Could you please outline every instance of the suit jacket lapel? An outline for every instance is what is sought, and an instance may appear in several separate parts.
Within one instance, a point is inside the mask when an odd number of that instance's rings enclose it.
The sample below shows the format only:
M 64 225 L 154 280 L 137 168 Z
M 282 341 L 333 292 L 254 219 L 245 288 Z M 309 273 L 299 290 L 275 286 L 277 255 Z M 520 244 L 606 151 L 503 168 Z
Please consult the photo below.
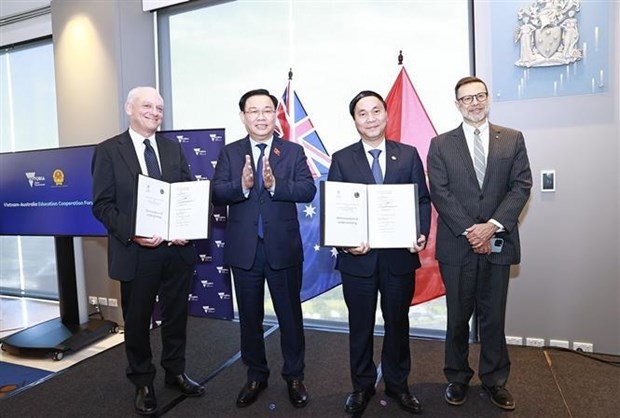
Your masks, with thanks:
M 355 164 L 358 168 L 363 177 L 366 184 L 376 184 L 365 152 L 364 147 L 361 140 L 356 144 L 358 145 L 352 150 L 354 151 L 353 160 Z
M 121 136 L 118 141 L 119 151 L 120 157 L 124 160 L 128 167 L 132 175 L 132 178 L 137 178 L 137 175 L 142 173 L 139 161 L 137 156 L 136 151 L 128 131 L 127 129 Z
M 277 172 L 277 167 L 283 160 L 286 156 L 282 155 L 282 144 L 283 140 L 279 137 L 274 135 L 272 142 L 271 147 L 269 158 L 269 163 L 272 168 L 273 172 Z
M 159 153 L 159 160 L 161 173 L 164 180 L 168 178 L 167 175 L 172 169 L 172 163 L 168 157 L 170 155 L 166 150 L 170 144 L 167 142 L 171 141 L 164 137 L 156 134 L 155 138 L 156 140 Z
M 463 129 L 462 125 L 453 132 L 454 146 L 457 151 L 463 162 L 465 169 L 473 181 L 478 185 L 478 181 L 476 175 L 473 163 L 473 158 L 469 150 Z
M 400 155 L 398 146 L 392 142 L 386 139 L 385 143 L 386 145 L 386 166 L 384 169 L 384 184 L 390 184 L 395 182 L 397 176 L 399 163 L 399 159 Z
M 489 124 L 489 147 L 487 159 L 486 169 L 486 173 L 491 173 L 494 167 L 498 162 L 498 157 L 501 145 L 500 138 L 501 134 L 501 130 L 496 126 Z M 486 186 L 488 177 L 485 173 L 485 178 L 483 186 Z

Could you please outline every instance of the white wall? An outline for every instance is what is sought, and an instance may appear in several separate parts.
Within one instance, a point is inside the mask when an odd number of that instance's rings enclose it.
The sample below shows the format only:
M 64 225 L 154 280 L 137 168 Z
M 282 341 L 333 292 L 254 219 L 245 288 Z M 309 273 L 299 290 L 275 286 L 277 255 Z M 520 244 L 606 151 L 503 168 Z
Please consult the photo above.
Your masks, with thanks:
M 51 0 L 30 0 L 26 1 L 8 0 L 0 0 L 0 17 L 4 20 L 9 20 L 14 23 L 8 23 L 0 26 L 0 46 L 9 45 L 23 41 L 51 35 L 52 31 L 50 14 L 42 10 L 49 9 Z M 41 10 L 41 15 L 25 20 L 20 20 L 12 19 L 19 15 L 33 11 L 34 10 Z
M 129 89 L 138 85 L 155 86 L 154 26 L 152 14 L 142 11 L 140 0 L 74 2 L 70 0 L 54 0 L 51 7 L 53 28 L 59 136 L 60 146 L 68 146 L 98 143 L 127 129 L 128 125 L 123 104 Z M 120 284 L 107 277 L 107 238 L 83 238 L 87 295 L 110 297 L 120 300 Z M 122 316 L 120 308 L 103 308 L 106 318 L 122 324 Z

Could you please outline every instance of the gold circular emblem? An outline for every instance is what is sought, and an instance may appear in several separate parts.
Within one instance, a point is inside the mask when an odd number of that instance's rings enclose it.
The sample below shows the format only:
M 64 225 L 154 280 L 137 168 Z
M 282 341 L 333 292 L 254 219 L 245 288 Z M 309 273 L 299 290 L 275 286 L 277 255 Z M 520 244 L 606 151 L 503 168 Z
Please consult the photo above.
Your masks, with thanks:
M 62 170 L 58 169 L 57 169 L 53 171 L 52 176 L 54 182 L 58 187 L 58 185 L 62 185 L 64 181 L 64 173 Z

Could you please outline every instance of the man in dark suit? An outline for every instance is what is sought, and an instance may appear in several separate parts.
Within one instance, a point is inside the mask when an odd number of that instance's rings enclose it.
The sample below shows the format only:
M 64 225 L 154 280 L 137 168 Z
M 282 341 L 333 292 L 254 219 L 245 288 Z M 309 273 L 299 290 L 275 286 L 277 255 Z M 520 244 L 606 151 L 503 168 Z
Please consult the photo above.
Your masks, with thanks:
M 128 130 L 99 144 L 95 150 L 92 163 L 93 185 L 93 213 L 108 229 L 108 261 L 109 277 L 121 282 L 121 298 L 125 331 L 125 347 L 129 365 L 126 371 L 127 376 L 136 387 L 135 408 L 139 414 L 150 415 L 156 412 L 157 406 L 153 383 L 156 372 L 152 359 L 149 330 L 156 297 L 158 294 L 162 313 L 162 348 L 161 365 L 166 372 L 165 383 L 189 396 L 201 396 L 206 389 L 185 375 L 185 361 L 187 310 L 187 300 L 196 257 L 193 245 L 187 241 L 178 239 L 166 242 L 159 236 L 147 237 L 135 236 L 133 229 L 133 206 L 136 196 L 137 175 L 141 173 L 172 183 L 191 180 L 190 171 L 180 145 L 156 134 L 163 116 L 163 100 L 155 89 L 148 87 L 137 87 L 129 92 L 125 105 L 130 125 Z
M 264 284 L 266 278 L 280 328 L 281 346 L 284 362 L 281 374 L 287 383 L 290 402 L 296 407 L 304 407 L 308 401 L 308 394 L 304 384 L 305 344 L 300 297 L 303 255 L 296 202 L 311 202 L 317 192 L 302 146 L 283 140 L 274 134 L 276 117 L 277 99 L 265 89 L 248 91 L 239 99 L 240 117 L 248 133 L 246 137 L 224 147 L 219 156 L 213 180 L 213 200 L 215 205 L 229 205 L 224 262 L 232 268 L 240 321 L 242 361 L 247 365 L 247 381 L 239 393 L 236 403 L 239 408 L 249 406 L 267 386 L 269 374 L 263 336 L 264 302 Z
M 505 340 L 504 325 L 510 266 L 520 262 L 518 218 L 529 197 L 532 184 L 531 172 L 522 132 L 488 123 L 488 92 L 486 84 L 476 77 L 466 77 L 458 81 L 455 88 L 456 105 L 463 117 L 463 123 L 457 128 L 432 139 L 428 156 L 428 166 L 431 195 L 439 216 L 437 230 L 436 253 L 445 287 L 448 319 L 446 340 L 444 373 L 449 383 L 445 392 L 445 401 L 453 406 L 465 403 L 469 381 L 475 372 L 469 367 L 468 357 L 469 321 L 476 307 L 478 318 L 478 333 L 481 345 L 479 377 L 492 402 L 502 409 L 510 410 L 515 408 L 514 398 L 505 387 L 511 367 Z
M 412 413 L 419 413 L 423 410 L 420 402 L 409 392 L 408 381 L 411 365 L 409 345 L 409 321 L 408 314 L 415 287 L 415 270 L 421 265 L 417 253 L 424 249 L 430 228 L 430 200 L 422 163 L 416 149 L 411 146 L 388 140 L 384 136 L 387 123 L 387 111 L 385 102 L 379 94 L 371 91 L 361 91 L 350 103 L 349 110 L 361 137 L 360 141 L 333 154 L 327 181 L 369 184 L 381 183 L 390 184 L 417 184 L 418 188 L 421 237 L 407 249 L 371 249 L 367 243 L 360 243 L 360 247 L 343 249 L 338 254 L 336 267 L 341 273 L 343 292 L 349 315 L 351 377 L 354 391 L 348 395 L 345 404 L 345 412 L 356 413 L 363 411 L 374 394 L 377 372 L 373 357 L 373 336 L 378 292 L 381 294 L 381 308 L 384 320 L 385 333 L 381 358 L 381 365 L 386 387 L 386 394 L 396 399 L 402 409 Z M 379 166 L 379 178 L 374 177 L 372 168 L 375 157 Z M 372 155 L 378 151 L 378 158 Z

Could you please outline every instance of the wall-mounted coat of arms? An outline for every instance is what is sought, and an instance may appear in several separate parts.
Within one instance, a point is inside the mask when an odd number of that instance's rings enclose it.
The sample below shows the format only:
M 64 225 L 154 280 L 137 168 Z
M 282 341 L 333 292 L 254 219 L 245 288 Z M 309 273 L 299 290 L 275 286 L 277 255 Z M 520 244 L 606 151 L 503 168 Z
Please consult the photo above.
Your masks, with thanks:
M 520 41 L 520 57 L 514 64 L 521 67 L 541 67 L 566 65 L 582 59 L 583 51 L 578 48 L 579 34 L 579 27 L 577 17 L 581 7 L 580 0 L 537 0 L 528 7 L 520 9 L 517 15 L 520 24 L 515 35 L 515 43 Z

